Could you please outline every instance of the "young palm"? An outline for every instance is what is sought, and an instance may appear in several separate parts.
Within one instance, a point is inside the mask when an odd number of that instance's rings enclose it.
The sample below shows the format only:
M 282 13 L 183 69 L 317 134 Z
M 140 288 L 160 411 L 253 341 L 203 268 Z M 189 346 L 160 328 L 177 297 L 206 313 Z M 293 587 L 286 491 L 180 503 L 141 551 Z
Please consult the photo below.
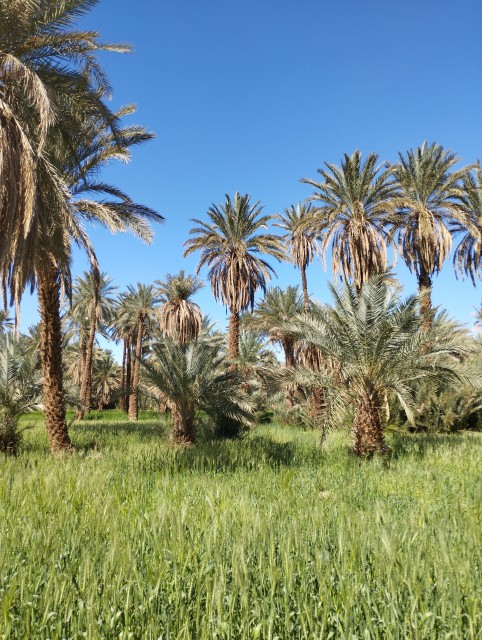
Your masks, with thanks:
M 430 291 L 433 276 L 441 270 L 444 261 L 450 252 L 452 244 L 450 227 L 464 222 L 465 218 L 462 183 L 469 167 L 454 170 L 454 166 L 459 162 L 459 157 L 435 143 L 428 145 L 425 141 L 420 148 L 406 152 L 406 157 L 399 153 L 399 163 L 393 166 L 391 170 L 397 182 L 400 193 L 397 199 L 398 211 L 394 231 L 398 240 L 399 250 L 409 269 L 415 272 L 421 297 L 421 312 L 425 319 L 424 327 L 430 327 L 431 300 Z
M 21 415 L 40 408 L 41 388 L 41 378 L 33 357 L 24 348 L 20 341 L 12 335 L 0 335 L 0 453 L 16 455 L 21 436 L 18 423 Z
M 129 420 L 134 421 L 138 420 L 138 404 L 140 367 L 143 345 L 148 334 L 150 325 L 155 321 L 157 313 L 157 306 L 159 302 L 154 286 L 137 283 L 136 287 L 129 285 L 126 293 L 122 297 L 122 305 L 117 314 L 117 322 L 119 326 L 129 326 L 134 327 L 133 340 L 133 359 L 131 376 L 127 381 L 129 388 L 129 399 L 128 414 Z
M 117 392 L 120 386 L 120 369 L 113 357 L 112 352 L 107 350 L 101 352 L 96 360 L 93 378 L 93 394 L 97 401 L 97 407 L 99 411 L 103 411 L 104 407 L 110 404 L 114 393 Z
M 317 170 L 323 180 L 301 179 L 302 182 L 312 185 L 317 191 L 309 198 L 316 203 L 316 220 L 321 240 L 321 251 L 325 268 L 327 250 L 331 245 L 332 259 L 332 267 L 334 276 L 355 284 L 356 290 L 360 292 L 363 285 L 371 276 L 382 273 L 387 269 L 387 248 L 390 243 L 388 231 L 390 223 L 396 189 L 388 171 L 378 164 L 378 155 L 371 152 L 363 163 L 361 152 L 357 150 L 351 156 L 345 154 L 340 167 L 326 162 L 327 169 Z
M 280 261 L 284 256 L 279 238 L 272 234 L 259 232 L 266 228 L 271 216 L 261 214 L 262 208 L 258 202 L 251 206 L 250 196 L 236 193 L 233 200 L 227 195 L 224 204 L 212 205 L 208 211 L 209 222 L 193 219 L 198 226 L 190 230 L 191 238 L 186 241 L 185 257 L 197 250 L 202 251 L 196 272 L 206 265 L 209 269 L 208 274 L 215 299 L 221 301 L 230 309 L 229 332 L 229 358 L 233 360 L 239 355 L 239 316 L 242 311 L 254 306 L 255 293 L 259 289 L 266 291 L 266 281 L 275 273 L 273 269 L 259 254 L 271 255 Z
M 482 170 L 478 167 L 475 174 L 467 172 L 463 179 L 463 195 L 462 200 L 466 218 L 455 222 L 452 232 L 462 236 L 455 250 L 453 261 L 454 267 L 462 276 L 466 275 L 470 277 L 475 287 L 476 279 L 482 279 Z
M 72 306 L 70 314 L 75 323 L 80 327 L 81 357 L 80 370 L 80 391 L 79 406 L 76 417 L 81 420 L 90 410 L 92 391 L 93 353 L 95 339 L 98 329 L 104 328 L 104 332 L 112 316 L 115 302 L 113 295 L 117 289 L 112 283 L 111 278 L 105 273 L 100 273 L 98 277 L 92 272 L 85 272 L 83 277 L 78 277 L 73 289 Z
M 163 332 L 182 346 L 197 338 L 201 330 L 203 316 L 200 307 L 190 299 L 205 285 L 197 276 L 185 274 L 183 269 L 177 275 L 167 274 L 165 282 L 156 281 L 162 305 L 159 312 L 160 327 Z
M 384 430 L 385 426 L 384 411 L 389 396 L 397 397 L 410 422 L 414 421 L 414 396 L 413 381 L 441 377 L 447 379 L 456 379 L 458 375 L 458 360 L 454 355 L 460 356 L 468 352 L 467 342 L 458 331 L 443 329 L 439 332 L 421 331 L 417 297 L 401 300 L 398 290 L 379 277 L 364 284 L 358 295 L 351 285 L 340 291 L 330 285 L 334 304 L 322 316 L 301 316 L 297 322 L 290 325 L 291 330 L 318 349 L 324 358 L 334 363 L 337 375 L 333 376 L 307 369 L 291 370 L 293 379 L 299 384 L 310 386 L 315 383 L 325 388 L 325 418 L 328 425 L 340 423 L 350 403 L 354 408 L 352 429 L 355 451 L 359 456 L 366 457 L 385 450 Z
M 286 231 L 285 235 L 282 238 L 286 250 L 293 264 L 301 270 L 302 284 L 305 311 L 309 312 L 310 304 L 307 284 L 306 271 L 307 267 L 314 259 L 319 250 L 319 246 L 317 232 L 313 225 L 314 217 L 314 212 L 311 205 L 302 204 L 298 202 L 297 206 L 292 205 L 282 213 L 275 216 L 277 221 L 274 225 Z
M 143 364 L 146 376 L 154 395 L 161 393 L 163 398 L 167 398 L 172 411 L 173 423 L 173 439 L 179 443 L 194 443 L 196 438 L 196 415 L 199 410 L 203 410 L 213 419 L 218 420 L 222 417 L 249 425 L 252 407 L 241 387 L 241 381 L 237 372 L 232 369 L 227 370 L 223 365 L 225 355 L 208 340 L 202 339 L 194 341 L 183 347 L 166 337 L 162 342 L 154 346 L 151 358 Z

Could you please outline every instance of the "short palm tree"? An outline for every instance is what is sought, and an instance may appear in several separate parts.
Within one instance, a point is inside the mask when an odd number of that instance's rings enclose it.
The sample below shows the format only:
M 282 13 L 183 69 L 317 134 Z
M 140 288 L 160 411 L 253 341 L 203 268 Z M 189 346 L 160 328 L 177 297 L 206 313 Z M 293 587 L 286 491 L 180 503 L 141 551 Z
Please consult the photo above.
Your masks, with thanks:
M 399 188 L 399 195 L 397 199 L 398 212 L 394 229 L 398 242 L 399 250 L 410 271 L 414 271 L 417 277 L 421 303 L 421 311 L 425 319 L 425 327 L 430 326 L 431 295 L 432 277 L 441 270 L 443 263 L 450 252 L 452 244 L 450 227 L 465 222 L 463 179 L 466 177 L 468 166 L 455 171 L 454 167 L 459 161 L 459 157 L 435 143 L 428 145 L 425 141 L 421 147 L 407 152 L 405 156 L 400 153 L 398 164 L 394 165 L 391 170 Z
M 266 228 L 272 216 L 262 214 L 262 208 L 258 202 L 251 205 L 250 196 L 236 193 L 233 200 L 227 195 L 224 203 L 211 206 L 207 213 L 209 222 L 193 219 L 197 226 L 190 230 L 191 237 L 185 243 L 185 256 L 199 250 L 201 255 L 197 268 L 198 273 L 203 266 L 209 267 L 208 275 L 215 299 L 221 301 L 230 309 L 229 332 L 229 358 L 233 360 L 239 355 L 239 316 L 242 311 L 254 306 L 255 293 L 259 289 L 265 292 L 267 280 L 275 273 L 273 269 L 260 255 L 269 255 L 279 260 L 283 259 L 283 253 L 279 238 L 271 233 L 259 233 Z
M 14 322 L 12 318 L 10 318 L 7 312 L 3 310 L 0 310 L 0 334 L 3 334 L 8 331 L 14 328 Z
M 41 377 L 33 359 L 24 349 L 18 339 L 11 335 L 0 335 L 0 453 L 16 455 L 21 437 L 18 422 L 21 415 L 40 408 L 41 392 Z
M 474 174 L 467 172 L 463 178 L 463 194 L 462 198 L 465 214 L 464 220 L 457 220 L 452 230 L 453 234 L 462 236 L 455 250 L 453 261 L 454 267 L 462 276 L 466 275 L 470 277 L 475 287 L 476 279 L 482 279 L 482 170 L 478 167 Z
M 384 434 L 385 427 L 384 410 L 388 397 L 393 395 L 398 399 L 410 422 L 415 420 L 413 381 L 434 378 L 454 379 L 458 377 L 458 359 L 453 356 L 467 353 L 467 340 L 461 340 L 459 332 L 443 331 L 438 335 L 429 331 L 421 331 L 417 297 L 401 300 L 399 291 L 379 276 L 364 284 L 358 295 L 351 285 L 340 291 L 330 284 L 334 304 L 322 316 L 300 316 L 297 322 L 290 325 L 292 331 L 318 349 L 322 356 L 336 365 L 336 377 L 308 369 L 291 370 L 292 378 L 299 384 L 310 386 L 316 383 L 325 389 L 325 420 L 328 425 L 339 424 L 346 413 L 347 406 L 353 405 L 354 411 L 352 427 L 355 453 L 360 456 L 366 457 L 386 449 Z
M 140 370 L 140 366 L 143 348 L 151 324 L 155 321 L 157 314 L 157 306 L 160 300 L 153 285 L 146 285 L 138 282 L 136 286 L 129 285 L 126 293 L 121 296 L 122 302 L 117 314 L 117 322 L 119 326 L 127 326 L 134 327 L 133 338 L 133 359 L 131 377 L 127 382 L 129 389 L 129 399 L 128 414 L 129 420 L 134 421 L 138 420 L 138 405 Z
M 340 167 L 326 162 L 327 169 L 317 170 L 323 180 L 301 179 L 302 182 L 312 185 L 317 191 L 309 198 L 316 203 L 318 231 L 321 237 L 321 251 L 325 267 L 326 253 L 330 246 L 332 254 L 332 267 L 334 276 L 355 284 L 356 289 L 359 293 L 362 286 L 371 276 L 382 273 L 387 269 L 387 249 L 390 242 L 388 234 L 396 189 L 388 171 L 378 164 L 378 155 L 371 152 L 363 163 L 361 151 L 356 150 L 352 155 L 345 154 Z
M 282 237 L 283 242 L 292 263 L 301 270 L 302 283 L 305 311 L 309 311 L 310 305 L 307 283 L 306 272 L 307 267 L 314 259 L 319 250 L 319 246 L 316 228 L 313 223 L 316 218 L 314 212 L 310 204 L 302 204 L 298 202 L 297 206 L 292 205 L 282 213 L 275 215 L 277 222 L 273 224 L 286 232 Z
M 103 411 L 104 407 L 112 401 L 113 394 L 120 388 L 120 368 L 113 357 L 112 352 L 108 350 L 100 352 L 95 362 L 95 368 L 93 374 L 93 394 L 97 402 L 97 407 L 99 411 Z
M 249 425 L 252 407 L 241 387 L 241 380 L 236 370 L 223 367 L 224 355 L 208 340 L 200 339 L 181 346 L 167 337 L 163 341 L 154 346 L 151 358 L 143 363 L 146 378 L 154 395 L 160 393 L 167 399 L 172 412 L 173 424 L 173 439 L 179 443 L 193 443 L 196 439 L 196 415 L 199 410 L 203 410 L 216 421 L 223 417 Z
M 200 307 L 190 299 L 194 295 L 204 286 L 203 282 L 194 275 L 188 275 L 182 270 L 174 276 L 168 273 L 164 282 L 156 281 L 161 303 L 159 314 L 160 328 L 167 335 L 182 346 L 197 338 L 201 329 L 203 316 Z
M 78 277 L 73 288 L 72 307 L 69 314 L 80 329 L 81 356 L 80 371 L 80 394 L 77 418 L 82 419 L 90 410 L 92 391 L 93 357 L 94 342 L 98 329 L 104 327 L 104 334 L 113 313 L 115 300 L 113 295 L 117 289 L 112 283 L 111 278 L 105 273 L 96 274 L 92 272 L 85 272 L 83 277 Z

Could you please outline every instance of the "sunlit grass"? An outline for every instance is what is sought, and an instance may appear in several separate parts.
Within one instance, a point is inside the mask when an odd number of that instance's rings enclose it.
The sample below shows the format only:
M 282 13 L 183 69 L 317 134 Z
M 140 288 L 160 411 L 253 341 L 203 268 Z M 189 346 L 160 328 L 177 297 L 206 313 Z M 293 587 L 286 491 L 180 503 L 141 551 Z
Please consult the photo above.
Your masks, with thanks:
M 481 461 L 482 439 L 479 434 L 392 437 L 392 458 L 361 463 L 348 453 L 344 434 L 331 434 L 324 449 L 319 446 L 316 434 L 272 426 L 259 429 L 240 441 L 202 442 L 194 447 L 172 447 L 165 438 L 166 423 L 146 417 L 136 425 L 114 420 L 94 420 L 71 426 L 72 435 L 80 453 L 64 459 L 51 459 L 41 424 L 26 432 L 24 448 L 18 459 L 0 459 L 0 638 L 167 638 L 171 639 L 306 638 L 398 638 L 481 638 Z

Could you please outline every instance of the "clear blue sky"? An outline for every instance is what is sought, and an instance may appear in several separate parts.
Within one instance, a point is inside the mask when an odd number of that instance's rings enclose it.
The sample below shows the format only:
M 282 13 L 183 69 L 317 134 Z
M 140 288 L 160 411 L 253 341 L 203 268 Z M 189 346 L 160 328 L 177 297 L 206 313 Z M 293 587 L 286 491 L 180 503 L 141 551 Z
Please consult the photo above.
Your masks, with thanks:
M 423 140 L 436 141 L 458 152 L 465 164 L 482 156 L 482 2 L 478 0 L 406 0 L 402 2 L 375 0 L 242 0 L 169 0 L 102 0 L 81 25 L 99 31 L 104 40 L 130 42 L 136 47 L 133 55 L 106 54 L 101 57 L 114 87 L 113 107 L 135 101 L 139 108 L 135 120 L 156 132 L 158 138 L 135 151 L 131 165 L 110 168 L 104 177 L 167 217 L 166 223 L 156 228 L 156 242 L 148 248 L 130 236 L 113 236 L 97 228 L 90 233 L 102 266 L 122 289 L 127 283 L 150 282 L 182 268 L 193 271 L 198 257 L 181 258 L 192 217 L 203 217 L 212 202 L 222 202 L 225 193 L 248 192 L 272 214 L 311 194 L 311 188 L 298 182 L 301 177 L 314 177 L 325 160 L 338 163 L 343 153 L 359 148 L 364 154 L 375 150 L 383 160 L 396 160 L 397 152 L 419 145 Z M 481 288 L 456 279 L 450 261 L 434 282 L 433 303 L 445 306 L 453 316 L 471 327 L 473 308 L 481 302 Z M 319 261 L 308 270 L 308 285 L 315 299 L 326 300 L 331 271 L 325 274 Z M 208 285 L 196 298 L 203 310 L 224 327 L 227 317 L 223 307 L 213 301 Z M 299 272 L 287 263 L 276 267 L 280 287 L 299 282 Z M 26 296 L 22 309 L 22 328 L 36 321 L 36 300 Z M 398 260 L 397 272 L 408 294 L 416 289 L 416 280 Z M 75 252 L 74 273 L 80 273 L 88 266 L 80 253 Z

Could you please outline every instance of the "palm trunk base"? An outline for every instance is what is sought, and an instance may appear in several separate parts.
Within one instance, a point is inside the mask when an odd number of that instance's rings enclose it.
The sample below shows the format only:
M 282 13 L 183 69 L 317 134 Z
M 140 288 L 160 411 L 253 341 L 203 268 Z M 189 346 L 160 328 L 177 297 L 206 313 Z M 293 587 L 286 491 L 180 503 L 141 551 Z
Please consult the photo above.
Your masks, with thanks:
M 181 416 L 177 410 L 173 408 L 172 416 L 173 414 L 173 426 L 172 439 L 177 444 L 182 444 L 186 445 L 195 443 L 196 439 L 194 415 L 185 416 Z
M 384 427 L 382 418 L 381 405 L 378 401 L 376 392 L 360 394 L 357 400 L 353 425 L 354 447 L 354 451 L 356 455 L 362 458 L 369 458 L 376 454 L 385 454 L 388 450 L 384 436 Z

